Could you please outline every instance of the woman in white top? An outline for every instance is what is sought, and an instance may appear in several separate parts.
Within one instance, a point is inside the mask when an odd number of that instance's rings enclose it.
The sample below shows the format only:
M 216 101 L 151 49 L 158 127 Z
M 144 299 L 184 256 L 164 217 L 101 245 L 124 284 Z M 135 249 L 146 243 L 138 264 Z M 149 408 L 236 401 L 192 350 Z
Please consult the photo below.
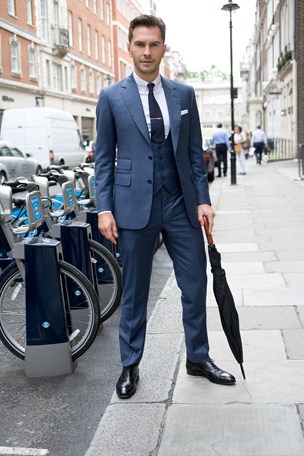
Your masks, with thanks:
M 236 154 L 238 158 L 239 166 L 240 170 L 239 174 L 241 175 L 245 175 L 246 173 L 245 160 L 246 162 L 245 151 L 243 148 L 242 144 L 246 142 L 246 134 L 241 130 L 243 129 L 239 126 L 235 126 L 234 141 Z

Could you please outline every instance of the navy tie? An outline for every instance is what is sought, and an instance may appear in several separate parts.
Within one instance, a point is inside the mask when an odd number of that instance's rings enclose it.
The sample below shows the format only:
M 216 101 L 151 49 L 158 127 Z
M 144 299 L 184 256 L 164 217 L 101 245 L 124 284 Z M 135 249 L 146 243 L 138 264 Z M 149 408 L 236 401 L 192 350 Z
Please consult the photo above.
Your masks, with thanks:
M 149 92 L 148 96 L 149 106 L 151 125 L 151 141 L 158 144 L 162 143 L 165 139 L 165 135 L 164 124 L 161 110 L 155 98 L 153 93 L 153 89 L 155 85 L 154 83 L 150 83 L 146 86 L 148 86 Z

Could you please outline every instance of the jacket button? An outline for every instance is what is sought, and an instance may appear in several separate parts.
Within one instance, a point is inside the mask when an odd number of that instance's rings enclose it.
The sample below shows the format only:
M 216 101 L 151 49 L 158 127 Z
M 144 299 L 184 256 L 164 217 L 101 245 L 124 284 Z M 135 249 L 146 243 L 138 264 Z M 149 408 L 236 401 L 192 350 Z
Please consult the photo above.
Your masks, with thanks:
M 147 180 L 148 184 L 152 184 L 152 180 L 148 180 L 148 182 Z
M 152 160 L 152 156 L 148 156 L 148 159 L 151 160 Z

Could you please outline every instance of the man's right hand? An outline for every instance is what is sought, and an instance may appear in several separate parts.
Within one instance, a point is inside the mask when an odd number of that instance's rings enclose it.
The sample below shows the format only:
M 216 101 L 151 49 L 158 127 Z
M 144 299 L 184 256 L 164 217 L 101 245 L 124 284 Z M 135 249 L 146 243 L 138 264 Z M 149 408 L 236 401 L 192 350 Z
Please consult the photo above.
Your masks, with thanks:
M 118 233 L 116 223 L 112 213 L 103 213 L 98 215 L 98 227 L 103 236 L 114 244 L 117 244 Z

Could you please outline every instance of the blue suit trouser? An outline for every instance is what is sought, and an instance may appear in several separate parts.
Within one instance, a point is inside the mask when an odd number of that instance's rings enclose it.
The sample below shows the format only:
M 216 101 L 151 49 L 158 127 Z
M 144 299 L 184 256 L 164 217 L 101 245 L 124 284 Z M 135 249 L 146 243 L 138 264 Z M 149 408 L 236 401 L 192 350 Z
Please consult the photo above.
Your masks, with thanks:
M 172 260 L 177 284 L 181 291 L 181 297 L 183 312 L 183 320 L 187 357 L 194 362 L 209 361 L 209 348 L 206 323 L 206 289 L 207 285 L 206 264 L 206 257 L 202 230 L 200 226 L 194 228 L 189 221 L 182 194 L 171 195 L 163 186 L 153 198 L 152 210 L 149 222 L 145 228 L 137 230 L 119 229 L 119 237 L 122 255 L 123 277 L 123 292 L 119 333 L 121 360 L 123 366 L 138 365 L 143 355 L 145 341 L 147 317 L 147 305 L 154 252 L 154 246 L 159 232 L 161 232 L 168 252 Z

